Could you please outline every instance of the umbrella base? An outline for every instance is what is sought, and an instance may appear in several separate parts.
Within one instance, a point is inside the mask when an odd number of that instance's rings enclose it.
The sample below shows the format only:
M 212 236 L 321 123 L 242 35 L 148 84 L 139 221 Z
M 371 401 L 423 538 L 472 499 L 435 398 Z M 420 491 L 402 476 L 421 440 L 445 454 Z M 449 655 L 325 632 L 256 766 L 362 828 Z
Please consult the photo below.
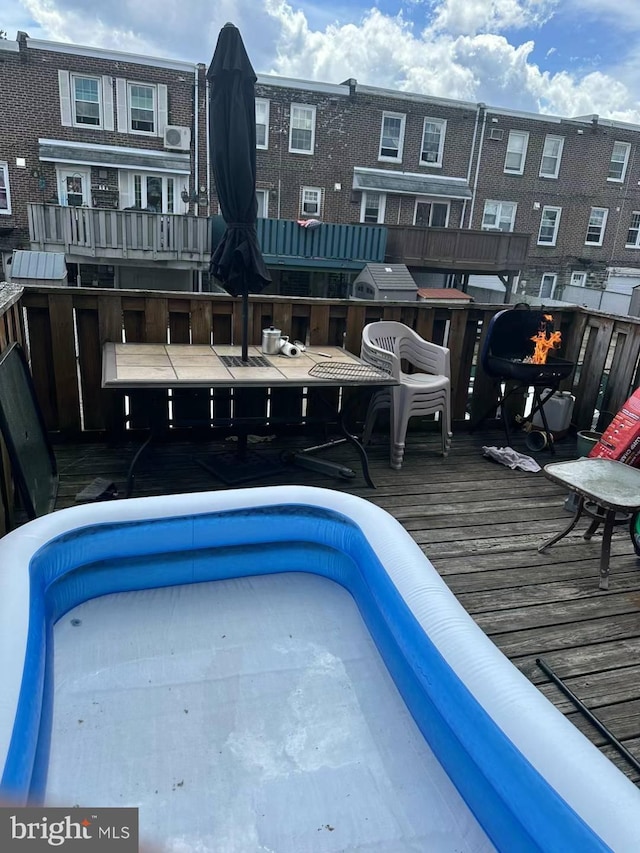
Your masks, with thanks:
M 199 459 L 195 460 L 199 465 L 228 486 L 232 486 L 273 475 L 282 471 L 282 465 L 273 459 L 250 450 L 242 451 L 231 451 L 214 454 L 208 457 L 206 461 Z

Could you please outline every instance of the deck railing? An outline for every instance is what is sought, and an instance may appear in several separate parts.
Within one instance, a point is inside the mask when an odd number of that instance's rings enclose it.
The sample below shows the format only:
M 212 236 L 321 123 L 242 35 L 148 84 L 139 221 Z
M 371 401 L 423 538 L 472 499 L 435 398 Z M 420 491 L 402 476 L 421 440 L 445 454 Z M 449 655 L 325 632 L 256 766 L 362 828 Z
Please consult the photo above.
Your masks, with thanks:
M 496 231 L 408 226 L 387 226 L 388 232 L 385 260 L 391 263 L 403 263 L 409 266 L 426 267 L 460 271 L 493 272 L 516 272 L 520 270 L 527 256 L 530 238 L 530 234 Z
M 178 214 L 161 214 L 138 210 L 116 210 L 31 203 L 28 206 L 29 229 L 32 249 L 64 252 L 69 255 L 85 258 L 116 259 L 185 262 L 207 265 L 209 261 L 211 248 L 211 223 L 209 218 Z
M 23 316 L 34 382 L 46 423 L 52 432 L 70 436 L 88 433 L 107 435 L 123 429 L 124 411 L 120 396 L 101 389 L 101 350 L 105 341 L 204 343 L 240 343 L 241 300 L 210 294 L 187 294 L 49 287 L 28 287 L 20 298 L 20 315 L 12 305 L 9 324 L 17 332 L 0 339 L 0 347 L 21 334 Z M 377 319 L 401 320 L 426 338 L 449 346 L 451 353 L 454 422 L 461 428 L 484 413 L 495 398 L 496 388 L 477 362 L 490 320 L 503 306 L 472 305 L 441 307 L 427 303 L 386 303 L 254 295 L 250 298 L 249 331 L 251 344 L 260 344 L 262 329 L 272 323 L 294 339 L 309 339 L 312 344 L 345 345 L 350 352 L 359 353 L 363 325 Z M 638 363 L 640 355 L 640 321 L 568 307 L 553 310 L 563 336 L 562 356 L 576 363 L 576 371 L 562 386 L 576 395 L 573 422 L 579 429 L 591 428 L 596 410 L 615 413 L 640 381 Z M 174 397 L 168 396 L 166 409 L 176 423 L 193 422 L 194 407 L 207 418 L 214 395 L 195 404 L 192 393 L 184 392 Z M 264 397 L 258 394 L 243 403 L 243 415 L 267 418 Z M 276 405 L 295 415 L 303 410 L 294 390 Z

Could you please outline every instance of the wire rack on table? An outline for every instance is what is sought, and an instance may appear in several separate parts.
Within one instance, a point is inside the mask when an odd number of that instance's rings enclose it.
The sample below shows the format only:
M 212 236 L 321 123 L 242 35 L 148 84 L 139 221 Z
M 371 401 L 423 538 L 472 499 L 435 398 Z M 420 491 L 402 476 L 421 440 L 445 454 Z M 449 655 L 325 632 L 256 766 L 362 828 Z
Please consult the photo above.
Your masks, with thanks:
M 389 380 L 389 374 L 373 366 L 367 364 L 350 362 L 319 362 L 309 370 L 309 375 L 318 378 L 331 379 L 337 381 L 342 380 L 352 382 L 358 381 L 385 380 Z

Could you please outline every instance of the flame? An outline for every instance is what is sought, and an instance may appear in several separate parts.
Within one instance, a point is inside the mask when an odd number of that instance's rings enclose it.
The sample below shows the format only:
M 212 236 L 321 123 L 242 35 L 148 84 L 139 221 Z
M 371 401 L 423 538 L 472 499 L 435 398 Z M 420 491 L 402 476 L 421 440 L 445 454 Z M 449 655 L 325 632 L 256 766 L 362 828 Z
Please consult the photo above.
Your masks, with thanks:
M 534 354 L 527 360 L 531 363 L 541 365 L 546 363 L 549 351 L 559 348 L 561 344 L 561 333 L 558 331 L 550 331 L 548 326 L 553 320 L 553 315 L 545 314 L 538 331 L 531 339 L 535 345 Z

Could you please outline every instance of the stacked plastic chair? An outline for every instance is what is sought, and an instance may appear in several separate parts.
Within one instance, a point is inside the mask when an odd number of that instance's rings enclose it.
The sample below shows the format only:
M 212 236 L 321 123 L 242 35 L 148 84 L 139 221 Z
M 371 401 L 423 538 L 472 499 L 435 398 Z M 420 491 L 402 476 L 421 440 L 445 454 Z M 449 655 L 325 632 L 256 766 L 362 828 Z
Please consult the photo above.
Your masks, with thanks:
M 408 424 L 411 417 L 429 415 L 439 413 L 442 441 L 442 455 L 447 456 L 451 442 L 451 402 L 450 357 L 449 349 L 425 340 L 409 327 L 401 323 L 392 321 L 381 321 L 368 324 L 363 331 L 361 350 L 361 358 L 392 376 L 398 381 L 397 385 L 382 389 L 373 395 L 368 409 L 363 434 L 363 444 L 369 443 L 379 412 L 384 409 L 390 409 L 390 466 L 394 469 L 401 469 L 403 461 Z M 403 370 L 403 361 L 412 366 L 412 372 L 408 373 Z

